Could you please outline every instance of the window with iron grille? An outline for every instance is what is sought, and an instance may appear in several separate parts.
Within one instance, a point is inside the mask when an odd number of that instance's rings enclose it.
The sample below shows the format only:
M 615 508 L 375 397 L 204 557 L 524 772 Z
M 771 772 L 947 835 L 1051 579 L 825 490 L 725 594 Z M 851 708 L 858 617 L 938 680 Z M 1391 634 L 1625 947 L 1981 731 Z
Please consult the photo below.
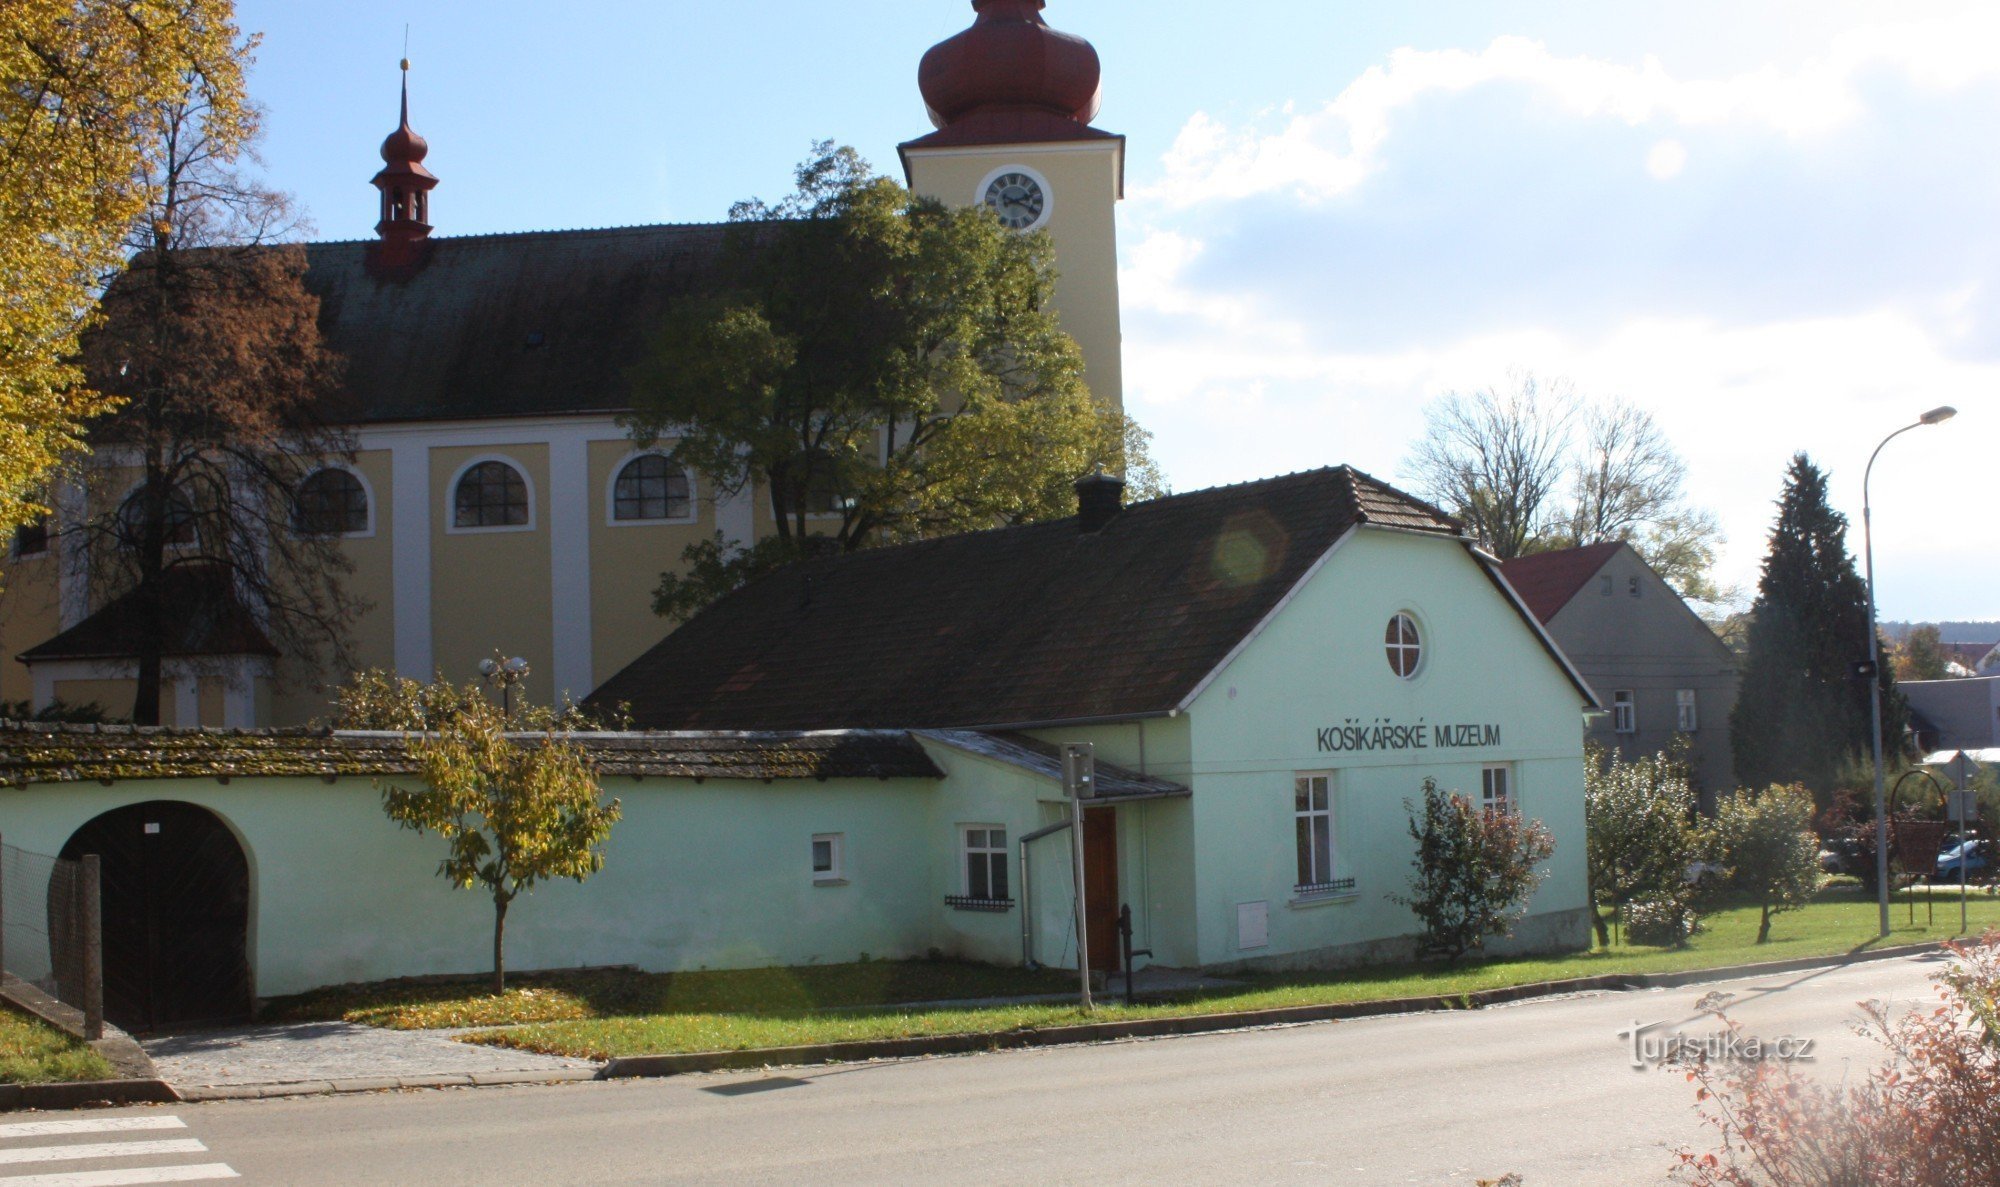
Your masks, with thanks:
M 293 527 L 302 534 L 329 535 L 360 533 L 368 530 L 369 514 L 367 493 L 360 479 L 350 471 L 334 466 L 314 472 L 301 482 L 295 494 Z
M 1331 775 L 1324 773 L 1303 773 L 1295 776 L 1295 835 L 1297 862 L 1297 879 L 1295 889 L 1301 892 L 1327 891 L 1342 887 L 1335 870 L 1335 839 L 1331 803 Z
M 613 519 L 622 522 L 681 520 L 690 518 L 692 510 L 689 481 L 686 472 L 661 454 L 646 454 L 632 459 L 620 471 L 614 483 L 613 496 Z
M 163 542 L 170 547 L 185 547 L 194 545 L 197 541 L 196 518 L 193 508 L 176 491 L 167 497 L 162 514 Z M 121 507 L 119 515 L 120 544 L 129 549 L 136 549 L 143 543 L 147 522 L 146 494 L 143 488 L 130 496 Z
M 530 523 L 529 496 L 525 480 L 513 466 L 501 461 L 486 461 L 471 467 L 460 478 L 454 493 L 454 526 L 460 528 L 524 526 Z
M 978 902 L 1000 902 L 1010 899 L 1007 858 L 1007 832 L 1004 827 L 987 825 L 969 825 L 962 827 L 965 898 Z

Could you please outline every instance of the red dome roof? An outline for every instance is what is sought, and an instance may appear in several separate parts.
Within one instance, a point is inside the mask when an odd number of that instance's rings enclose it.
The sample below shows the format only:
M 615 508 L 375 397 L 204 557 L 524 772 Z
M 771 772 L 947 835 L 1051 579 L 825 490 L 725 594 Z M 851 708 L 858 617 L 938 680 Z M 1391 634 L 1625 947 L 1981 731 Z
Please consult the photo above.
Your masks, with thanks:
M 942 129 L 976 112 L 1040 110 L 1085 124 L 1096 116 L 1101 102 L 1101 66 L 1096 51 L 1086 40 L 1050 29 L 1040 14 L 1046 0 L 973 0 L 978 16 L 973 27 L 931 48 L 922 59 L 918 80 L 934 125 Z
M 390 134 L 382 144 L 380 152 L 383 160 L 390 164 L 415 164 L 421 162 L 429 152 L 427 142 L 404 122 L 398 129 Z

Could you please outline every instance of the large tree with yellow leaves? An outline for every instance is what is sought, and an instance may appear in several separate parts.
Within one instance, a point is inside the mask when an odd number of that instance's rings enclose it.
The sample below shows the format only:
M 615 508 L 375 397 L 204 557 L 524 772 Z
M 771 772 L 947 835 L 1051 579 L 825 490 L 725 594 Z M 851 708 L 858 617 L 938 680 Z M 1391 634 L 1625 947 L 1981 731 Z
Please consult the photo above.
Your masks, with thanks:
M 198 98 L 213 111 L 233 113 L 245 105 L 243 71 L 255 41 L 238 35 L 232 0 L 0 0 L 0 531 L 8 531 L 43 511 L 37 500 L 52 470 L 81 445 L 82 423 L 112 403 L 83 381 L 76 348 L 104 283 L 122 264 L 131 226 L 146 211 L 159 173 L 148 164 L 160 146 L 149 113 Z

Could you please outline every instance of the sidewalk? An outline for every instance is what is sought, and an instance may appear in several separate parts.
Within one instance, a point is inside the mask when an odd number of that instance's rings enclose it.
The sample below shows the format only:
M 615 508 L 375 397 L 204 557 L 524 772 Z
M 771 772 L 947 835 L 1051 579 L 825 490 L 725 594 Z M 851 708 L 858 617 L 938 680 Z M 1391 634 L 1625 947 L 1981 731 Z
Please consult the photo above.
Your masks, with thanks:
M 461 1031 L 397 1031 L 341 1022 L 316 1022 L 244 1027 L 161 1036 L 140 1040 L 159 1073 L 185 1099 L 280 1095 L 353 1089 L 510 1083 L 592 1078 L 600 1068 L 595 1062 L 458 1042 L 451 1037 Z

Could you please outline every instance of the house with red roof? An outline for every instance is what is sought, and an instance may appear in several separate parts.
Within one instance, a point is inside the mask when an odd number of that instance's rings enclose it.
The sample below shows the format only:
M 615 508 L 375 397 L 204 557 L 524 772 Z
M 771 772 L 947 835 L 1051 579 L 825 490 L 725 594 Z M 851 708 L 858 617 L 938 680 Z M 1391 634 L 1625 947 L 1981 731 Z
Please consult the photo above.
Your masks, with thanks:
M 1506 579 L 1595 691 L 1606 713 L 1591 716 L 1590 739 L 1626 757 L 1640 757 L 1686 740 L 1703 809 L 1712 809 L 1714 797 L 1736 786 L 1728 727 L 1740 680 L 1734 654 L 1672 588 L 1628 544 L 1609 542 L 1524 556 L 1502 563 Z

